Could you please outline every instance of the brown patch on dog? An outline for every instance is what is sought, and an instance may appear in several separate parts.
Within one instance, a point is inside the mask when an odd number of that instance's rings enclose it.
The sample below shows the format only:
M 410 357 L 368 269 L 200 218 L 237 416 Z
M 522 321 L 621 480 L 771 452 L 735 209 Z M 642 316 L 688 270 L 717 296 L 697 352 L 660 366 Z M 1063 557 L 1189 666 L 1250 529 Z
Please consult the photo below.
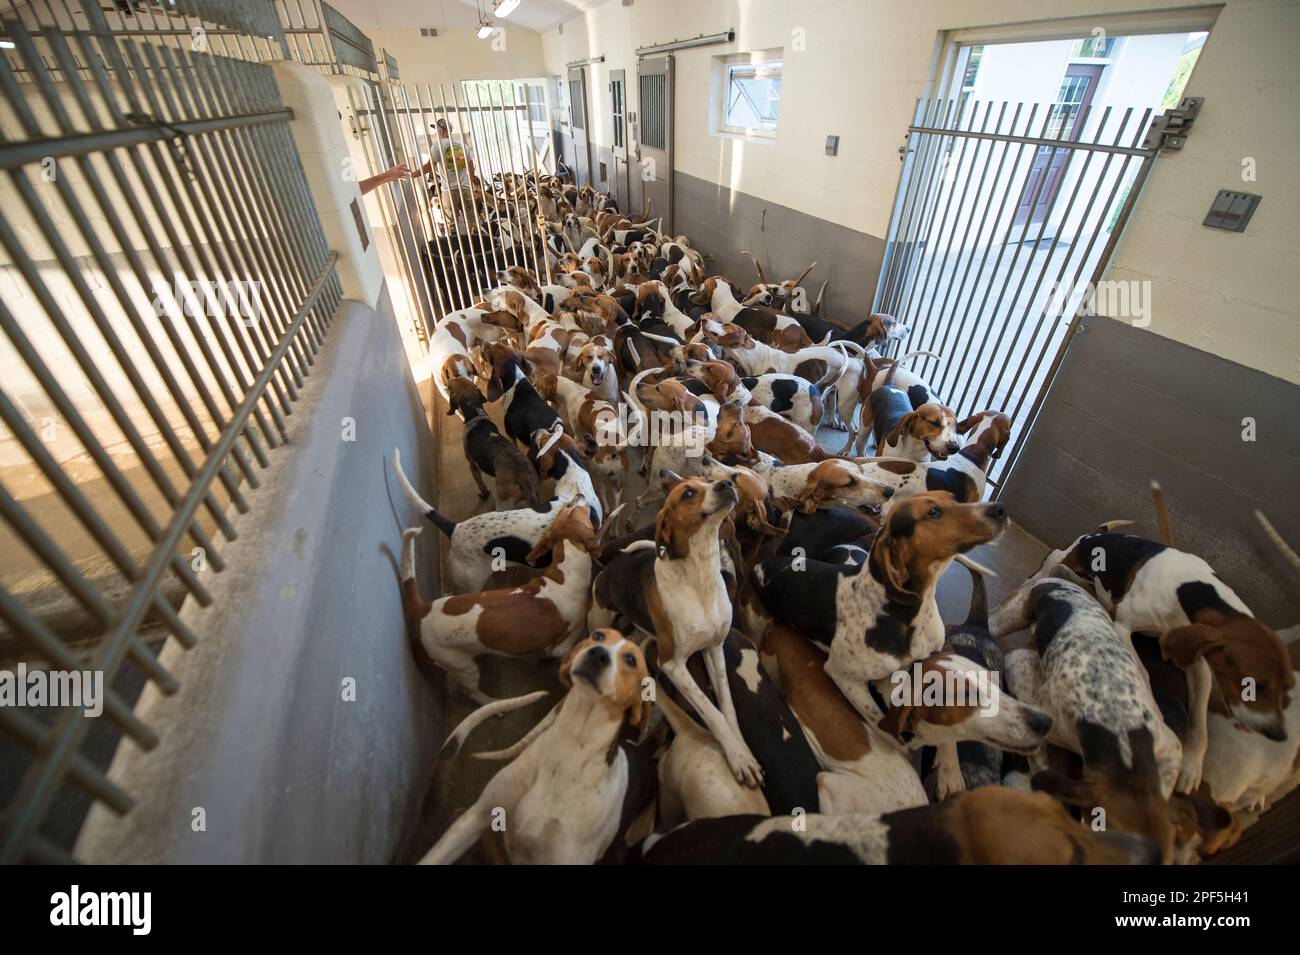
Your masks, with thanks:
M 707 450 L 714 455 L 719 457 L 730 454 L 735 454 L 746 460 L 754 458 L 750 427 L 744 422 L 744 406 L 738 401 L 723 404 L 718 412 L 717 427 L 714 437 L 707 446 Z
M 967 692 L 966 699 L 975 701 L 961 704 L 947 698 L 947 692 L 952 684 L 945 678 L 944 663 L 952 659 L 953 655 L 950 651 L 940 651 L 919 661 L 921 669 L 921 684 L 911 686 L 912 693 L 924 698 L 929 674 L 936 674 L 944 691 L 943 700 L 937 704 L 914 704 L 892 705 L 877 724 L 879 729 L 895 738 L 901 743 L 905 742 L 905 734 L 914 733 L 918 724 L 923 722 L 938 726 L 954 726 L 976 716 L 981 708 L 973 690 Z M 909 672 L 914 668 L 914 664 L 908 667 Z
M 989 410 L 971 416 L 956 425 L 957 434 L 965 434 L 978 426 L 982 420 L 991 416 L 992 422 L 975 444 L 968 443 L 963 450 L 968 457 L 972 457 L 982 470 L 986 470 L 990 460 L 1000 458 L 1005 445 L 1009 442 L 1011 431 L 1011 419 L 1001 412 Z
M 825 671 L 826 654 L 784 624 L 776 624 L 763 642 L 762 654 L 776 659 L 783 694 L 801 723 L 812 732 L 823 750 L 834 759 L 849 762 L 859 759 L 871 751 L 870 735 L 859 715 Z
M 826 460 L 830 456 L 808 432 L 793 422 L 765 409 L 752 406 L 745 418 L 750 428 L 753 446 L 759 450 L 775 456 L 787 465 L 808 463 Z
M 1007 525 L 1005 514 L 999 506 L 979 503 L 961 504 L 948 491 L 919 494 L 896 503 L 885 518 L 872 546 L 870 560 L 884 575 L 891 598 L 903 602 L 917 602 L 934 587 L 939 572 L 958 554 L 996 538 Z
M 1193 624 L 1168 631 L 1159 639 L 1163 655 L 1184 671 L 1202 657 L 1210 666 L 1220 690 L 1228 700 L 1241 700 L 1246 679 L 1254 680 L 1255 699 L 1241 701 L 1246 709 L 1269 717 L 1273 732 L 1286 733 L 1285 710 L 1296 681 L 1288 650 L 1275 631 L 1248 615 L 1236 613 L 1230 614 L 1212 608 L 1197 611 Z M 1256 732 L 1261 732 L 1259 725 L 1250 727 Z
M 895 426 L 884 438 L 884 443 L 888 445 L 897 445 L 905 434 L 918 441 L 937 440 L 946 428 L 956 426 L 955 414 L 951 409 L 937 402 L 928 402 L 903 416 Z
M 942 829 L 958 843 L 962 863 L 968 864 L 1003 865 L 1132 864 L 1142 860 L 1137 857 L 1137 847 L 1127 840 L 1107 832 L 1096 832 L 1072 819 L 1063 806 L 1047 794 L 1026 792 L 1000 787 L 984 787 L 959 793 L 944 802 L 938 816 Z
M 693 368 L 694 375 L 701 381 L 719 401 L 727 401 L 740 385 L 740 377 L 729 363 L 724 361 L 704 360 Z

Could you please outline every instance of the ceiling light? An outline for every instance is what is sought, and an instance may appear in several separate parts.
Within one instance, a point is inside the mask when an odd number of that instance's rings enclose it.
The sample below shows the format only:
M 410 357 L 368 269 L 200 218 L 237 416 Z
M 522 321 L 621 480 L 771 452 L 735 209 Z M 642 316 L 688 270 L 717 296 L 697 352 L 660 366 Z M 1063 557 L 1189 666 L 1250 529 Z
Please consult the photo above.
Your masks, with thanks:
M 485 18 L 480 21 L 480 26 L 477 32 L 478 39 L 485 39 L 491 36 L 494 28 L 491 20 Z
M 495 15 L 502 18 L 506 17 L 516 9 L 519 5 L 520 0 L 501 0 L 495 10 Z

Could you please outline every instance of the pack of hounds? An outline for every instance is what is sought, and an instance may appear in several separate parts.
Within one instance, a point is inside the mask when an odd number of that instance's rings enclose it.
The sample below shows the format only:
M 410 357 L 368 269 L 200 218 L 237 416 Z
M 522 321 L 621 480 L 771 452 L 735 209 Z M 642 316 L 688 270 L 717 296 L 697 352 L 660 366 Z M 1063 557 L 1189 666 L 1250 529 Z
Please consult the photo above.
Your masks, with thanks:
M 965 553 L 997 540 L 1010 521 L 1002 506 L 984 501 L 986 469 L 1010 441 L 1011 420 L 995 408 L 956 414 L 908 365 L 917 353 L 885 358 L 909 333 L 894 317 L 876 313 L 847 331 L 821 317 L 825 285 L 811 304 L 803 279 L 769 282 L 755 259 L 758 281 L 747 289 L 711 274 L 686 237 L 660 234 L 655 221 L 622 215 L 606 195 L 553 178 L 510 183 L 544 219 L 551 285 L 518 264 L 493 274 L 483 302 L 441 318 L 430 340 L 430 365 L 447 413 L 462 420 L 467 467 L 491 509 L 454 521 L 424 500 L 393 455 L 393 474 L 419 513 L 449 539 L 440 599 L 426 601 L 417 582 L 414 526 L 402 535 L 402 598 L 413 651 L 480 706 L 446 739 L 428 797 L 445 815 L 403 860 L 451 864 L 484 839 L 509 863 L 1190 863 L 1223 850 L 1300 780 L 1300 703 L 1294 690 L 1300 647 L 1263 624 L 1199 556 L 1103 526 L 1049 553 L 1038 570 L 989 610 L 983 568 Z M 494 700 L 481 689 L 479 661 L 485 656 L 554 658 L 563 695 L 536 725 L 508 748 L 472 755 L 504 763 L 468 809 L 450 818 L 445 791 L 473 729 L 548 694 Z M 935 587 L 954 561 L 970 570 L 973 599 L 963 623 L 942 620 Z M 493 589 L 488 580 L 503 565 L 531 570 L 528 579 Z M 1297 568 L 1300 560 L 1265 521 L 1265 529 Z M 848 436 L 835 452 L 823 445 L 838 429 Z

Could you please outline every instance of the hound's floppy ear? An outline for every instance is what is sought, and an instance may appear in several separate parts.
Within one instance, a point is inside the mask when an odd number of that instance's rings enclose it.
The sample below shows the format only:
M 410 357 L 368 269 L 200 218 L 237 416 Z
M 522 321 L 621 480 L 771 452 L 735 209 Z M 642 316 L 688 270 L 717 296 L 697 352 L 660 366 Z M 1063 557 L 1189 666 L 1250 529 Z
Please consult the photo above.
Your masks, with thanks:
M 661 490 L 666 494 L 685 479 L 680 475 L 668 468 L 662 468 L 659 473 L 661 486 Z
M 1070 806 L 1083 807 L 1095 806 L 1097 801 L 1091 786 L 1087 781 L 1072 779 L 1055 770 L 1044 770 L 1035 774 L 1030 781 L 1031 787 L 1034 791 L 1043 792 Z
M 903 433 L 910 433 L 911 427 L 916 419 L 916 411 L 908 413 L 902 417 L 890 431 L 882 438 L 882 442 L 886 445 L 891 445 L 896 444 L 901 440 Z
M 539 540 L 536 546 L 526 555 L 525 562 L 530 566 L 535 566 L 535 562 L 551 550 L 553 543 L 552 535 L 548 529 Z
M 1049 572 L 1048 577 L 1069 581 L 1085 589 L 1090 591 L 1091 585 L 1077 574 L 1075 571 L 1063 563 L 1058 563 Z
M 878 546 L 880 553 L 880 564 L 886 578 L 887 594 L 892 601 L 914 606 L 920 602 L 920 594 L 908 588 L 911 578 L 911 574 L 906 557 L 899 553 L 900 543 L 886 530 Z
M 566 690 L 572 688 L 571 670 L 575 656 L 580 648 L 587 642 L 585 640 L 575 644 L 561 661 L 558 672 L 558 678 L 560 683 Z
M 1163 657 L 1185 671 L 1206 653 L 1224 646 L 1224 639 L 1216 628 L 1203 624 L 1192 624 L 1173 629 L 1163 634 L 1159 641 Z
M 976 427 L 982 418 L 982 414 L 977 414 L 966 418 L 956 424 L 955 430 L 959 434 L 964 434 Z
M 921 716 L 920 708 L 909 705 L 892 706 L 878 722 L 877 727 L 883 732 L 891 736 L 902 744 L 907 742 L 905 735 L 914 733 Z

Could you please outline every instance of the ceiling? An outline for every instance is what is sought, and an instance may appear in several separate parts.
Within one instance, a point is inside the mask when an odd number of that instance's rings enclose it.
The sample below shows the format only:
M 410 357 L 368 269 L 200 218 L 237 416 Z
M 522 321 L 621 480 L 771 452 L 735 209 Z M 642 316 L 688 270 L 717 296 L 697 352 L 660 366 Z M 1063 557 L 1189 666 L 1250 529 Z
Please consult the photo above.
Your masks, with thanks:
M 478 19 L 475 0 L 329 0 L 337 9 L 361 28 L 400 29 L 432 26 L 442 29 L 469 29 L 477 25 Z M 521 0 L 519 6 L 502 22 L 543 33 L 586 9 L 597 6 L 606 0 Z M 499 0 L 480 0 L 485 7 L 493 7 Z

